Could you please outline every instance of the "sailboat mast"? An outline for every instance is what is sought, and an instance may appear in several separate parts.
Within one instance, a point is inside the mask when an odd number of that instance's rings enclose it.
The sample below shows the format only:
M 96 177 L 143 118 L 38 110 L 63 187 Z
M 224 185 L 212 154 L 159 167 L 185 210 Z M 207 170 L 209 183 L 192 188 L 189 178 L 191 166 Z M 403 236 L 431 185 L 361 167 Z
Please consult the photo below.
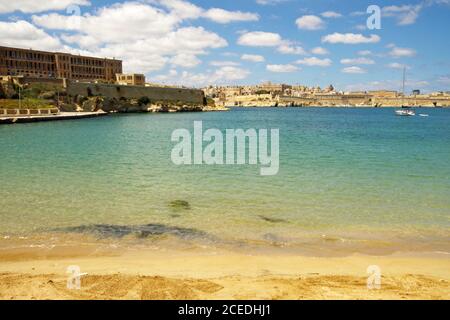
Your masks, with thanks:
M 406 68 L 404 68 L 403 71 L 403 95 L 405 95 L 405 89 L 406 73 Z
M 402 106 L 404 105 L 405 93 L 405 89 L 406 73 L 406 67 L 404 67 L 403 70 L 403 80 L 402 91 L 403 95 L 402 98 Z

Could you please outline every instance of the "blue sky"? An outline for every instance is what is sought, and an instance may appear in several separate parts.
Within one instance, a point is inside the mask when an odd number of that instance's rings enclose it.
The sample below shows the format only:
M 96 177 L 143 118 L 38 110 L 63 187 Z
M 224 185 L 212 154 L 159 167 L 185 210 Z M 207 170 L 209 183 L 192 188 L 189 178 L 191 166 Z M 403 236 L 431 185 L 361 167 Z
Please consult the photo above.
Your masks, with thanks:
M 332 84 L 339 90 L 401 89 L 402 67 L 408 70 L 407 90 L 418 89 L 425 91 L 450 91 L 450 44 L 448 32 L 450 28 L 450 0 L 367 1 L 363 0 L 251 0 L 229 1 L 207 0 L 153 0 L 131 1 L 97 0 L 48 0 L 44 2 L 31 0 L 0 0 L 0 45 L 113 57 L 123 59 L 125 71 L 145 73 L 149 81 L 191 86 L 243 84 L 257 84 L 263 81 L 268 81 L 324 87 Z M 381 10 L 381 30 L 368 30 L 366 21 L 369 16 L 366 12 L 369 5 L 378 5 Z

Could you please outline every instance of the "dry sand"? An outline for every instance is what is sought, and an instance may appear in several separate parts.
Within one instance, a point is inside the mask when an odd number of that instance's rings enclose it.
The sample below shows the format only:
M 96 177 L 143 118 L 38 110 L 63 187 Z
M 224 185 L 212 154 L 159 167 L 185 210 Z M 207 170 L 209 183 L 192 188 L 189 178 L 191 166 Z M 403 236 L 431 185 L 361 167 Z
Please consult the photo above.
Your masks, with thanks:
M 70 257 L 57 251 L 39 251 L 31 250 L 16 252 L 0 252 L 0 299 L 450 299 L 450 259 L 446 257 L 368 256 L 352 256 L 340 258 L 319 258 L 288 255 L 249 255 L 226 252 L 207 253 L 203 252 L 180 252 L 155 250 L 99 253 L 82 250 Z M 87 275 L 82 277 L 80 290 L 67 290 L 67 267 L 71 265 L 78 265 Z M 367 277 L 366 269 L 370 265 L 380 266 L 382 273 L 382 284 L 380 290 L 369 290 L 366 285 Z

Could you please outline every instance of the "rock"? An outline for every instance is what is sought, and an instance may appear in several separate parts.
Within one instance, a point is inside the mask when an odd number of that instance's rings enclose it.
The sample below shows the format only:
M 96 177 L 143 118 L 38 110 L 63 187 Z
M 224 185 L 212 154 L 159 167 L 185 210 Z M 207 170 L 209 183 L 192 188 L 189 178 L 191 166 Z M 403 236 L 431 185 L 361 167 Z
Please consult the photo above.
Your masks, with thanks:
M 59 110 L 63 112 L 78 112 L 78 106 L 74 104 L 62 103 L 59 106 Z
M 98 111 L 102 106 L 102 101 L 103 101 L 101 97 L 92 97 L 90 98 L 89 98 L 82 103 L 81 107 L 84 112 L 91 112 Z
M 43 92 L 40 94 L 39 94 L 38 98 L 41 99 L 48 100 L 55 99 L 57 95 L 55 91 L 46 91 L 48 92 Z
M 171 209 L 182 210 L 190 210 L 191 207 L 190 206 L 189 202 L 182 200 L 174 200 L 169 203 L 169 207 L 173 208 Z
M 289 222 L 283 219 L 267 217 L 268 216 L 259 215 L 259 218 L 267 222 L 274 223 L 286 223 Z

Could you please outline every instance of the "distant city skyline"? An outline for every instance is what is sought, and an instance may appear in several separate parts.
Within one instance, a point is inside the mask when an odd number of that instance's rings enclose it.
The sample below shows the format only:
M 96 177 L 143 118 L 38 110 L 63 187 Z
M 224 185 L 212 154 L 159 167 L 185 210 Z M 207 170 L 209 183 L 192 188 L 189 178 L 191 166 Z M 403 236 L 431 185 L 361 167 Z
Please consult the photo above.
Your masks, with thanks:
M 403 67 L 407 69 L 407 92 L 417 89 L 425 92 L 450 90 L 450 45 L 448 40 L 450 0 L 403 0 L 399 1 L 331 0 L 252 0 L 232 1 L 202 0 L 145 0 L 141 1 L 83 0 L 50 0 L 39 3 L 32 0 L 0 1 L 0 45 L 123 59 L 124 72 L 144 73 L 150 82 L 200 87 L 210 85 L 249 85 L 267 82 L 297 84 L 326 87 L 331 84 L 338 90 L 351 91 L 384 89 L 401 91 Z M 369 15 L 366 11 L 371 4 L 381 8 L 381 30 L 368 30 L 366 22 Z

